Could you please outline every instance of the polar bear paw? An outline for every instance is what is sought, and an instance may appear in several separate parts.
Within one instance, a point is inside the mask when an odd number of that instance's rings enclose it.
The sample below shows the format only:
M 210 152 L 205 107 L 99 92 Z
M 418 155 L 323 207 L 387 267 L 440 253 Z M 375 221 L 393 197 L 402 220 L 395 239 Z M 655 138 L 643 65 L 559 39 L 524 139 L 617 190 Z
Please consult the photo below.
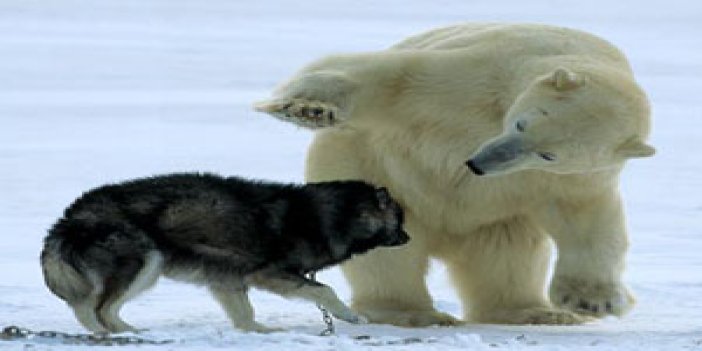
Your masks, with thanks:
M 634 297 L 623 284 L 616 282 L 594 282 L 579 278 L 558 276 L 554 278 L 550 291 L 550 297 L 553 304 L 560 307 L 565 308 L 580 314 L 598 317 L 602 317 L 609 315 L 622 316 L 632 308 L 635 303 Z
M 284 332 L 286 329 L 278 328 L 268 327 L 259 323 L 255 322 L 245 324 L 236 326 L 240 329 L 245 332 L 249 332 L 265 334 L 280 332 Z
M 362 312 L 368 319 L 372 323 L 388 324 L 403 327 L 425 327 L 434 325 L 443 327 L 458 326 L 463 325 L 464 322 L 448 314 L 436 311 L 406 311 L 384 310 L 372 310 Z
M 260 102 L 254 105 L 254 110 L 269 114 L 281 120 L 293 123 L 300 126 L 313 129 L 329 127 L 337 123 L 339 119 L 339 109 L 336 105 L 320 101 L 311 100 L 300 98 L 295 98 L 291 99 L 279 99 Z
M 472 318 L 475 322 L 514 325 L 574 325 L 586 323 L 592 320 L 589 316 L 582 316 L 568 310 L 549 307 L 534 307 L 514 310 L 497 310 L 477 311 L 473 312 Z

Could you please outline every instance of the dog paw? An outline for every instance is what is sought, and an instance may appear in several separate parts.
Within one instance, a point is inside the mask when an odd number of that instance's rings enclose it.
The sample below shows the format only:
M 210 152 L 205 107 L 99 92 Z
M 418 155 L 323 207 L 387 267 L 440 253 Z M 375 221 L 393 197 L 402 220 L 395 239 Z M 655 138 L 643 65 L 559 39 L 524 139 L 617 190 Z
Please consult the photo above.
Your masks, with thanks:
M 356 324 L 367 324 L 368 322 L 367 318 L 364 317 L 355 313 L 351 310 L 347 308 L 340 310 L 331 312 L 334 317 L 338 319 L 349 323 Z
M 109 333 L 113 334 L 126 333 L 132 333 L 136 334 L 147 331 L 147 329 L 139 329 L 128 324 L 120 320 L 114 321 L 116 320 L 111 320 L 105 323 Z
M 308 128 L 313 129 L 323 128 L 332 126 L 339 121 L 339 107 L 333 104 L 320 101 L 297 98 L 292 99 L 278 99 L 260 102 L 254 105 L 254 110 L 266 113 L 284 121 L 291 122 L 297 125 Z
M 346 319 L 341 319 L 343 320 L 350 323 L 355 324 L 368 324 L 369 322 L 367 318 L 363 316 L 359 315 L 355 315 L 354 317 Z
M 554 278 L 549 294 L 553 304 L 560 307 L 565 308 L 580 314 L 598 317 L 603 317 L 607 315 L 621 316 L 630 310 L 635 303 L 635 300 L 630 292 L 623 284 L 616 282 L 594 282 L 579 278 L 559 276 Z

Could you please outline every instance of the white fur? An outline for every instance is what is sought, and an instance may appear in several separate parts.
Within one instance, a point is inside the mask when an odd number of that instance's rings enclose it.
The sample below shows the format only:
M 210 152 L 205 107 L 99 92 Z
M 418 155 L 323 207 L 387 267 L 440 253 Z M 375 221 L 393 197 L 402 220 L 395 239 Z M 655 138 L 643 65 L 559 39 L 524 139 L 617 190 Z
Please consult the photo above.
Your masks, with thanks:
M 617 178 L 627 158 L 652 155 L 653 149 L 644 144 L 649 132 L 649 110 L 647 98 L 635 82 L 627 60 L 614 46 L 590 34 L 563 28 L 535 25 L 471 24 L 438 29 L 411 38 L 384 52 L 330 56 L 310 65 L 278 89 L 271 103 L 262 102 L 256 107 L 275 116 L 288 115 L 285 102 L 295 100 L 295 108 L 301 112 L 305 103 L 334 108 L 335 121 L 297 121 L 294 113 L 287 120 L 319 130 L 308 152 L 306 180 L 361 179 L 387 187 L 406 209 L 406 226 L 413 240 L 403 248 L 376 251 L 343 265 L 354 294 L 354 307 L 373 321 L 403 325 L 452 324 L 453 318 L 435 311 L 424 279 L 430 255 L 445 261 L 464 305 L 465 317 L 478 322 L 570 324 L 588 320 L 570 311 L 587 315 L 622 314 L 632 306 L 634 299 L 621 281 L 628 242 Z M 495 158 L 495 144 L 519 138 L 521 158 L 512 164 L 495 163 L 491 177 L 476 177 L 464 164 L 471 157 Z M 549 237 L 555 241 L 559 254 L 550 295 L 556 309 L 544 293 L 550 256 Z M 557 155 L 557 161 L 547 162 L 537 156 L 542 150 Z M 516 133 L 514 126 L 518 120 L 526 120 L 525 132 Z M 598 308 L 583 310 L 581 300 Z M 605 311 L 607 303 L 618 304 Z

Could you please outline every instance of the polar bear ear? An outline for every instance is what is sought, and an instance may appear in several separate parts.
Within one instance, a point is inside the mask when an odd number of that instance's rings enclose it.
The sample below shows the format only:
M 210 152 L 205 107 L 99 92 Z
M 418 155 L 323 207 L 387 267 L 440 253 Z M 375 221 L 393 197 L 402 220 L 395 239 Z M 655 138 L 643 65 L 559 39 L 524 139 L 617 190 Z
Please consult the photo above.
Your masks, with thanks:
M 649 157 L 654 155 L 656 151 L 655 148 L 637 139 L 630 139 L 630 140 L 621 145 L 617 150 L 617 153 L 626 158 L 636 158 Z
M 551 75 L 549 79 L 549 83 L 551 83 L 556 90 L 563 91 L 573 89 L 583 84 L 583 79 L 577 74 L 567 69 L 563 68 L 557 68 Z

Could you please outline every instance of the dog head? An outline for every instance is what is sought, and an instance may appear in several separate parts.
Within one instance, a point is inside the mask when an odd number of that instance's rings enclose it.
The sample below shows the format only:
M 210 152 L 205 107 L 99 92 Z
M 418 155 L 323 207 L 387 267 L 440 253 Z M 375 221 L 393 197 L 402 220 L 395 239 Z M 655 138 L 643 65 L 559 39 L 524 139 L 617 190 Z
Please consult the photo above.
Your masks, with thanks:
M 408 242 L 410 238 L 403 228 L 404 220 L 404 213 L 402 208 L 390 195 L 387 189 L 379 188 L 362 181 L 332 181 L 327 182 L 308 184 L 308 187 L 314 187 L 313 192 L 320 206 L 319 210 L 320 218 L 330 250 L 330 254 L 337 263 L 347 259 L 354 255 L 361 254 L 378 247 L 390 247 L 403 245 Z
M 337 254 L 344 252 L 342 256 L 348 257 L 364 253 L 378 247 L 393 247 L 405 244 L 411 239 L 403 228 L 404 220 L 404 213 L 401 207 L 390 195 L 386 188 L 376 188 L 363 182 L 363 185 L 356 188 L 351 196 L 350 203 L 351 208 L 346 209 L 346 230 L 339 231 L 340 239 L 336 246 Z
M 403 228 L 404 220 L 404 212 L 397 202 L 392 198 L 386 188 L 379 188 L 375 190 L 375 202 L 373 208 L 366 208 L 362 211 L 361 220 L 367 227 L 368 232 L 373 234 L 370 235 L 378 244 L 378 246 L 398 246 L 406 244 L 410 238 Z

